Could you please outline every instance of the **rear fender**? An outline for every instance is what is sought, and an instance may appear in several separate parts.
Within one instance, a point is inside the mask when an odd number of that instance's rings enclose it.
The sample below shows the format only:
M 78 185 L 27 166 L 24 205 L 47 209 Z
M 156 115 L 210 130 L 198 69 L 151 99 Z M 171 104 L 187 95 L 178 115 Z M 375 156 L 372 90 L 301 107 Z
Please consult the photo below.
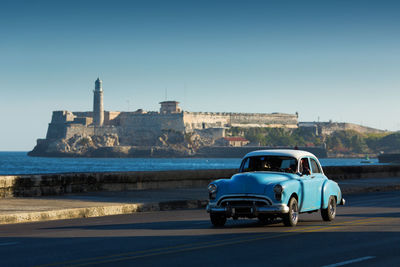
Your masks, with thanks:
M 335 196 L 336 198 L 336 203 L 339 204 L 342 198 L 341 191 L 337 183 L 331 180 L 326 180 L 323 185 L 322 190 L 322 196 L 321 207 L 322 209 L 326 209 L 328 206 L 329 197 L 331 196 Z

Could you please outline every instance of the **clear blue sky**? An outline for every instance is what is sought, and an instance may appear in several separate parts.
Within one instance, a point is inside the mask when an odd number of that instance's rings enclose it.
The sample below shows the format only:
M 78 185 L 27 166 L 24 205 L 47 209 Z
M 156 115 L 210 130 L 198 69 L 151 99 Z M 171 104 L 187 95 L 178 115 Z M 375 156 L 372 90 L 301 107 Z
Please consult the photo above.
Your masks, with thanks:
M 37 138 L 44 138 L 53 110 L 87 111 L 92 109 L 92 93 L 95 79 L 99 76 L 103 81 L 105 110 L 159 110 L 158 102 L 166 99 L 180 101 L 182 109 L 190 111 L 253 112 L 266 113 L 277 112 L 292 113 L 299 112 L 300 121 L 346 121 L 394 131 L 400 130 L 400 1 L 284 1 L 219 0 L 177 1 L 64 1 L 60 0 L 44 1 L 0 1 L 0 109 L 1 115 L 0 150 L 29 150 L 33 148 Z

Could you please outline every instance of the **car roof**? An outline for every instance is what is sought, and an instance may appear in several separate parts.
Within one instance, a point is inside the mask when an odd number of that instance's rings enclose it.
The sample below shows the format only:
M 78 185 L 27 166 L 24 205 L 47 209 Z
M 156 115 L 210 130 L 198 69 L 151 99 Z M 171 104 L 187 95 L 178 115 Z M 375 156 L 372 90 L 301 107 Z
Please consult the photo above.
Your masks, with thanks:
M 251 152 L 247 154 L 246 154 L 244 158 L 254 156 L 286 156 L 293 157 L 297 159 L 299 159 L 306 156 L 317 158 L 315 155 L 309 152 L 301 150 L 285 149 L 272 149 L 270 150 L 259 150 Z

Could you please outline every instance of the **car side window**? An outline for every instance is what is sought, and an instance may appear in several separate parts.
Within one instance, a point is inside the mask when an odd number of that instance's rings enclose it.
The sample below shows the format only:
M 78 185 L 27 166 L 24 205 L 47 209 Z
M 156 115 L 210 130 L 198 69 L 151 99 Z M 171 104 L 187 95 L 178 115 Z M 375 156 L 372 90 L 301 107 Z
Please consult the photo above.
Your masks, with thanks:
M 317 163 L 313 158 L 310 158 L 311 164 L 311 169 L 312 173 L 321 173 L 321 171 L 318 164 Z
M 302 158 L 300 162 L 301 162 L 300 165 L 300 172 L 304 175 L 309 175 L 311 174 L 309 165 L 308 158 Z
M 241 167 L 241 172 L 246 172 L 250 171 L 249 161 L 250 162 L 249 158 L 248 157 L 243 163 Z

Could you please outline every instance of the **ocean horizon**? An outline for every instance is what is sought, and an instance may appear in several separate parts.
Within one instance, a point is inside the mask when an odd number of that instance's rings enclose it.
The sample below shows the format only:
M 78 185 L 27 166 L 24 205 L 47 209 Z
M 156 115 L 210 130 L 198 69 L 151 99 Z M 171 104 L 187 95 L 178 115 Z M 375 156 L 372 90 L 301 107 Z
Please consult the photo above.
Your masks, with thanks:
M 0 154 L 0 175 L 46 174 L 57 173 L 103 172 L 152 171 L 187 170 L 220 169 L 230 169 L 239 168 L 241 158 L 60 158 L 38 157 L 29 157 L 26 151 L 2 151 Z M 381 165 L 376 158 L 370 159 L 371 163 L 362 163 L 362 158 L 320 158 L 321 166 L 350 166 L 373 165 Z

